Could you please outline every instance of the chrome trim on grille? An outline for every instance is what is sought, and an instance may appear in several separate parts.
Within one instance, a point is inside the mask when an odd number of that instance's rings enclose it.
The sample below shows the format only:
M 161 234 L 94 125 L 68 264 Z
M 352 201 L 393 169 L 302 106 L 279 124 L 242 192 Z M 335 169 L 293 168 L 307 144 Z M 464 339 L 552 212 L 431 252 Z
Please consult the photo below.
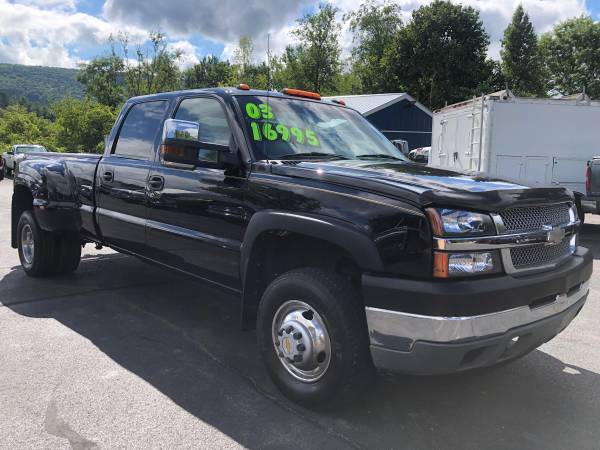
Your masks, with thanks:
M 506 227 L 500 215 L 496 213 L 492 213 L 491 216 L 496 228 L 496 232 L 499 234 L 506 234 Z
M 417 341 L 425 341 L 437 343 L 450 343 L 466 339 L 480 338 L 497 334 L 505 333 L 514 328 L 526 325 L 563 312 L 579 302 L 587 296 L 589 289 L 589 279 L 569 296 L 565 293 L 557 296 L 554 302 L 537 307 L 524 306 L 503 311 L 475 316 L 461 317 L 448 317 L 426 316 L 370 307 L 365 308 L 371 346 L 392 347 L 394 342 L 410 340 L 409 349 Z
M 433 243 L 435 249 L 450 251 L 472 251 L 501 249 L 522 246 L 542 244 L 549 244 L 549 233 L 553 230 L 538 230 L 514 234 L 508 234 L 489 236 L 461 238 L 434 238 Z M 565 238 L 572 236 L 580 222 L 578 220 L 555 228 L 565 231 Z

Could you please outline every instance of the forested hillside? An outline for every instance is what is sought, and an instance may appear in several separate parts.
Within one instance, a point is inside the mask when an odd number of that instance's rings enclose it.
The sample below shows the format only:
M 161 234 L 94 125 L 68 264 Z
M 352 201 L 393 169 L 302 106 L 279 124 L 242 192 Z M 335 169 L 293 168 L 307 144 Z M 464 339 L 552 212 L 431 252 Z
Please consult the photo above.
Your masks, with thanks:
M 77 80 L 78 69 L 70 69 L 6 64 L 0 63 L 0 108 L 3 101 L 15 102 L 24 99 L 28 103 L 44 107 L 54 102 L 67 97 L 83 98 L 85 93 L 84 88 Z

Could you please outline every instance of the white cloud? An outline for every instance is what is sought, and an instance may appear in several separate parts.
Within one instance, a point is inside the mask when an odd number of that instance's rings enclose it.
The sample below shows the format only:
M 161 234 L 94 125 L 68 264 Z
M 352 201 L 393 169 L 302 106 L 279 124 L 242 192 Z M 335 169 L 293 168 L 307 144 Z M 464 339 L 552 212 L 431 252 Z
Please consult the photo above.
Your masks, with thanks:
M 537 32 L 542 33 L 548 31 L 556 24 L 566 19 L 587 13 L 584 0 L 463 0 L 454 2 L 467 6 L 471 6 L 479 11 L 482 20 L 485 28 L 490 37 L 489 56 L 496 59 L 500 57 L 501 40 L 505 29 L 508 25 L 517 6 L 522 3 L 529 15 Z M 271 31 L 271 48 L 274 53 L 282 51 L 292 40 L 290 33 L 294 27 L 294 19 L 277 29 Z M 396 0 L 402 9 L 402 16 L 404 23 L 410 21 L 412 12 L 421 6 L 429 4 L 433 0 Z M 342 23 L 342 29 L 340 35 L 340 45 L 342 49 L 342 57 L 347 59 L 352 48 L 352 35 L 348 28 L 349 23 Z M 259 30 L 253 35 L 255 50 L 255 59 L 263 61 L 266 48 L 266 33 Z M 332 0 L 332 3 L 340 9 L 339 20 L 344 13 L 358 9 L 363 0 Z M 222 56 L 226 58 L 231 57 L 237 45 L 237 40 L 229 40 L 226 45 Z M 228 19 L 224 19 L 223 26 L 229 25 Z M 229 30 L 237 30 L 232 25 Z M 311 3 L 317 5 L 316 0 Z M 109 0 L 114 2 L 119 0 Z
M 14 4 L 4 0 L 0 0 L 0 61 L 5 62 L 22 64 L 67 67 L 75 67 L 80 60 L 74 53 L 69 51 L 70 47 L 82 48 L 87 47 L 98 48 L 100 52 L 111 33 L 117 32 L 108 22 L 90 15 L 61 9 L 43 9 L 36 6 L 34 1 L 30 1 L 31 4 Z M 142 40 L 146 39 L 146 33 L 139 28 L 130 26 L 122 29 L 128 31 L 134 40 Z M 66 1 L 50 0 L 65 5 Z
M 234 42 L 241 36 L 253 37 L 281 29 L 296 18 L 303 6 L 315 3 L 315 0 L 202 0 L 180 0 L 175 4 L 161 0 L 106 0 L 103 10 L 105 18 L 128 23 L 135 23 L 144 27 L 164 30 L 173 36 L 185 37 L 195 34 L 220 42 Z
M 12 3 L 38 7 L 37 8 L 50 10 L 55 9 L 70 11 L 74 11 L 76 8 L 76 0 L 16 0 Z
M 77 12 L 77 0 L 0 0 L 0 62 L 75 67 L 80 60 L 79 55 L 87 51 L 100 54 L 105 51 L 108 36 L 119 31 L 129 31 L 133 45 L 146 41 L 148 30 L 163 30 L 173 39 L 168 48 L 184 50 L 182 66 L 187 67 L 199 61 L 199 50 L 191 41 L 201 38 L 225 45 L 222 57 L 231 57 L 240 36 L 250 36 L 254 39 L 255 59 L 260 62 L 266 58 L 267 34 L 271 35 L 271 51 L 277 55 L 293 40 L 290 34 L 301 11 L 317 7 L 319 0 L 179 0 L 175 2 L 160 0 L 105 0 L 102 18 Z M 517 5 L 522 2 L 539 34 L 547 31 L 555 24 L 565 19 L 586 13 L 585 0 L 455 0 L 456 3 L 472 6 L 479 10 L 486 29 L 491 37 L 490 56 L 498 58 L 502 35 Z M 413 10 L 432 0 L 396 0 L 401 5 L 404 22 L 408 21 Z M 352 44 L 352 37 L 348 30 L 348 24 L 344 24 L 341 35 L 342 57 L 348 57 Z M 359 8 L 361 0 L 332 0 L 341 9 L 340 18 L 343 13 Z
M 190 42 L 186 40 L 179 41 L 167 44 L 167 49 L 170 51 L 178 51 L 182 52 L 180 60 L 180 66 L 184 69 L 193 66 L 199 62 L 198 53 L 198 48 Z
M 499 57 L 500 42 L 506 27 L 509 23 L 515 10 L 521 3 L 529 15 L 538 34 L 549 31 L 556 24 L 566 19 L 586 13 L 585 0 L 470 0 L 466 0 L 461 3 L 473 7 L 479 10 L 486 30 L 491 37 L 490 56 L 495 58 Z
M 296 25 L 286 25 L 279 29 L 268 33 L 262 33 L 253 38 L 253 58 L 255 62 L 259 62 L 266 61 L 267 57 L 267 51 L 269 48 L 272 55 L 278 55 L 282 53 L 287 45 L 296 43 L 295 38 L 290 34 Z M 232 60 L 234 53 L 238 46 L 238 40 L 226 43 L 220 58 Z

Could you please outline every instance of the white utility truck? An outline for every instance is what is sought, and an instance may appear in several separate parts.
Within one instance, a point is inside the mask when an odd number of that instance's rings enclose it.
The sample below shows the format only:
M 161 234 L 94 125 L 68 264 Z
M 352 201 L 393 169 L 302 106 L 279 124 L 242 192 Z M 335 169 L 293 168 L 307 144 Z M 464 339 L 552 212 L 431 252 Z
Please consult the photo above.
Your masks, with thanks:
M 591 206 L 585 199 L 586 188 L 585 184 L 587 161 L 600 154 L 600 102 L 592 102 L 585 94 L 558 99 L 518 98 L 506 90 L 446 107 L 433 113 L 432 145 L 429 165 L 467 171 L 480 171 L 532 185 L 550 185 L 566 187 L 576 193 L 579 201 L 578 208 L 582 211 L 582 202 L 588 212 L 600 213 L 595 201 Z

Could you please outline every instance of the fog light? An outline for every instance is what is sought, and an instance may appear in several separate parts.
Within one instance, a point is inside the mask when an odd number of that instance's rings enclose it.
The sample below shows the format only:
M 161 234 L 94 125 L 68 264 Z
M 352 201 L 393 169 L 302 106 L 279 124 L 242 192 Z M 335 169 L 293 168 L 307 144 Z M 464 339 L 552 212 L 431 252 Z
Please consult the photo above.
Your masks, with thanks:
M 495 270 L 494 263 L 494 258 L 492 252 L 474 253 L 450 253 L 436 252 L 434 256 L 434 276 L 438 278 L 445 278 L 464 275 L 472 275 L 492 272 Z

